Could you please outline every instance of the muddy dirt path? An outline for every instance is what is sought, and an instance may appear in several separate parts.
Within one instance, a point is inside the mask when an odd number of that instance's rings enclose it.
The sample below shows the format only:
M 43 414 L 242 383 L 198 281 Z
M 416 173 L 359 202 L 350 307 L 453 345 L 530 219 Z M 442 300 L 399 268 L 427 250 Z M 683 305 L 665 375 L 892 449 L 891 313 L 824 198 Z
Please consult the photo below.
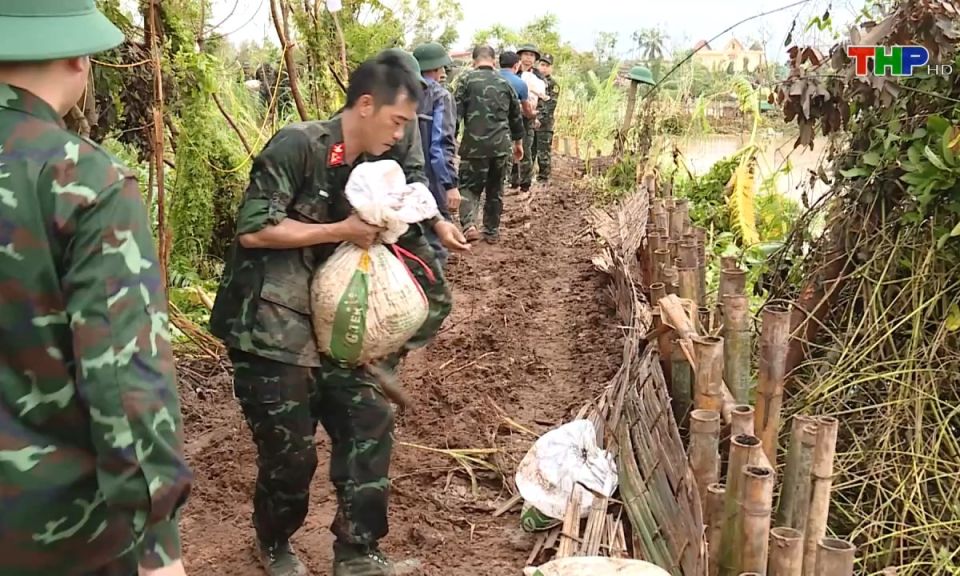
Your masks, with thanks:
M 517 510 L 495 519 L 490 513 L 510 496 L 499 474 L 474 463 L 475 489 L 465 469 L 449 456 L 433 449 L 499 449 L 497 454 L 479 456 L 505 472 L 508 480 L 534 438 L 519 427 L 540 434 L 569 419 L 613 377 L 622 348 L 616 323 L 603 295 L 605 282 L 589 261 L 595 250 L 583 216 L 590 200 L 562 185 L 534 191 L 539 199 L 528 222 L 509 224 L 521 208 L 518 196 L 506 197 L 503 239 L 499 245 L 479 245 L 471 255 L 451 259 L 448 274 L 454 286 L 455 308 L 435 343 L 409 357 L 402 371 L 403 382 L 417 403 L 415 412 L 399 417 L 392 474 L 391 532 L 382 545 L 393 560 L 416 558 L 421 566 L 414 574 L 520 575 L 534 539 L 519 529 Z M 232 395 L 230 378 L 222 367 L 184 361 L 181 387 L 188 453 L 197 476 L 194 491 L 182 521 L 189 572 L 207 576 L 259 576 L 263 573 L 255 556 L 250 519 L 256 452 Z M 295 545 L 314 576 L 331 574 L 332 538 L 328 528 L 335 512 L 335 497 L 327 476 L 327 438 L 318 431 L 320 465 L 312 485 L 311 508 L 305 526 L 293 537 Z

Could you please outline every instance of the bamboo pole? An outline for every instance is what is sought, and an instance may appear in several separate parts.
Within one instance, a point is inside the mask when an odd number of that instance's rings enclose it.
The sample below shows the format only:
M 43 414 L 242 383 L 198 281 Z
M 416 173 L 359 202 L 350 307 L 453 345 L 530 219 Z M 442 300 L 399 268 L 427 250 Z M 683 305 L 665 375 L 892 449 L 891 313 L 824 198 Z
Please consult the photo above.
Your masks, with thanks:
M 724 503 L 719 570 L 718 576 L 735 576 L 739 574 L 740 556 L 739 540 L 741 519 L 740 508 L 740 500 L 743 481 L 742 471 L 751 461 L 751 452 L 760 450 L 760 440 L 752 435 L 741 434 L 736 436 L 731 440 L 725 498 Z
M 747 296 L 740 294 L 724 294 L 723 299 L 724 327 L 723 332 L 725 346 L 724 351 L 724 381 L 739 404 L 749 404 L 751 351 L 751 337 L 749 325 L 749 301 Z
M 672 241 L 678 241 L 682 235 L 684 226 L 684 211 L 685 203 L 680 206 L 675 205 L 673 210 L 669 212 L 669 227 L 670 237 Z M 680 202 L 675 203 L 680 205 Z
M 803 533 L 796 529 L 784 526 L 771 529 L 770 560 L 768 572 L 768 576 L 801 576 L 802 572 L 803 548 Z
M 800 491 L 803 484 L 803 478 L 807 479 L 806 485 L 809 486 L 810 467 L 812 459 L 812 452 L 816 436 L 816 419 L 803 415 L 795 415 L 791 422 L 790 444 L 788 450 L 783 475 L 783 480 L 775 523 L 779 526 L 791 527 L 802 531 L 803 527 L 794 523 L 797 509 L 807 509 L 808 503 L 800 499 Z
M 804 553 L 804 576 L 814 576 L 819 542 L 826 534 L 833 474 L 833 463 L 837 439 L 838 421 L 831 417 L 818 417 L 817 422 L 817 438 L 814 451 L 811 477 L 812 481 L 809 512 L 805 534 Z
M 662 246 L 664 243 L 661 238 L 661 248 L 657 249 L 654 254 L 655 269 L 654 282 L 662 282 L 666 284 L 666 278 L 663 271 L 670 265 L 669 254 L 669 250 L 664 246 Z
M 666 288 L 664 283 L 660 281 L 650 284 L 651 298 L 651 306 L 657 306 L 660 299 L 666 296 Z
M 673 266 L 666 266 L 663 271 L 664 282 L 666 286 L 668 294 L 678 295 L 679 291 L 679 281 L 677 269 Z
M 724 484 L 716 483 L 707 486 L 707 514 L 704 520 L 707 530 L 706 535 L 708 543 L 708 564 L 710 576 L 717 576 L 719 571 L 719 565 L 725 494 L 726 490 Z
M 655 329 L 661 332 L 658 338 L 658 347 L 660 355 L 660 362 L 665 381 L 666 382 L 672 383 L 672 333 L 668 330 L 663 330 L 665 327 L 661 309 L 659 307 L 652 309 L 652 316 Z
M 679 257 L 681 258 L 683 267 L 693 268 L 697 268 L 699 261 L 697 250 L 696 240 L 691 238 L 689 239 L 685 238 L 679 242 Z
M 731 412 L 731 435 L 735 436 L 743 434 L 751 435 L 755 435 L 754 420 L 754 408 L 747 404 L 739 404 L 734 406 Z
M 697 267 L 683 267 L 678 269 L 679 289 L 679 294 L 680 298 L 690 300 L 694 302 L 698 302 L 698 288 Z
M 671 342 L 672 350 L 672 374 L 671 381 L 672 401 L 676 422 L 681 431 L 686 429 L 693 402 L 693 377 L 691 365 L 676 340 L 676 332 L 670 332 L 674 338 Z
M 788 351 L 791 315 L 789 310 L 780 306 L 769 306 L 764 308 L 761 338 L 758 385 L 756 398 L 755 427 L 756 433 L 763 443 L 765 453 L 772 464 L 777 460 L 778 441 L 785 376 L 786 355 Z
M 800 531 L 806 533 L 808 524 L 813 482 L 812 470 L 814 453 L 818 429 L 816 424 L 810 424 L 803 427 L 802 448 L 800 458 L 800 466 L 797 473 L 798 486 L 795 492 L 795 498 L 791 526 Z
M 699 293 L 701 300 L 697 303 L 701 306 L 706 306 L 706 268 L 707 264 L 706 259 L 705 245 L 707 232 L 705 228 L 697 226 L 694 229 L 697 240 L 698 264 Z
M 821 538 L 818 543 L 818 550 L 815 576 L 852 576 L 856 549 L 854 545 L 848 541 L 831 538 Z
M 767 570 L 769 547 L 769 539 L 775 471 L 767 467 L 753 466 L 745 466 L 743 470 L 743 494 L 741 500 L 741 536 L 739 544 L 741 548 L 739 569 L 763 575 Z
M 734 269 L 738 269 L 738 261 L 737 257 L 733 256 L 729 256 L 725 257 L 721 257 L 721 270 Z
M 718 337 L 705 337 L 694 340 L 694 348 L 696 355 L 696 372 L 694 402 L 695 409 L 706 410 L 722 413 L 723 408 L 722 378 L 723 364 L 723 339 Z
M 675 266 L 675 262 L 679 255 L 679 241 L 672 238 L 666 241 L 666 246 L 670 253 L 669 262 Z
M 721 268 L 720 276 L 716 298 L 716 306 L 717 310 L 716 323 L 722 327 L 724 322 L 723 305 L 724 294 L 744 294 L 745 288 L 746 272 L 737 268 L 735 264 L 729 267 L 725 266 Z M 727 258 L 721 259 L 722 264 Z
M 702 305 L 698 307 L 698 318 L 701 332 L 707 333 L 711 330 L 710 309 Z M 703 289 L 698 289 L 698 294 L 702 299 L 704 294 Z M 699 272 L 703 270 L 702 266 L 698 271 Z
M 691 466 L 697 485 L 704 517 L 708 516 L 707 493 L 707 487 L 718 482 L 720 465 L 719 454 L 719 437 L 721 425 L 721 417 L 718 411 L 700 409 L 690 413 L 690 432 L 689 455 Z

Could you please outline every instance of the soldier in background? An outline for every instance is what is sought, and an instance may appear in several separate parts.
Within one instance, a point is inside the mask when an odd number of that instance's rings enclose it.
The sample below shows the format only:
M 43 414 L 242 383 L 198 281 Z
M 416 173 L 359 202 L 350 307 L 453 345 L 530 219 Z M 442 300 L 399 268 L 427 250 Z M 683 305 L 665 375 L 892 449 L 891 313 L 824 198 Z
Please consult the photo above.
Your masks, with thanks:
M 459 150 L 461 160 L 459 180 L 463 198 L 460 208 L 460 218 L 466 240 L 478 241 L 480 237 L 474 221 L 477 205 L 485 193 L 483 235 L 488 244 L 499 241 L 499 229 L 502 206 L 503 185 L 507 159 L 513 147 L 513 158 L 518 161 L 523 158 L 523 126 L 517 94 L 506 78 L 494 69 L 495 52 L 491 46 L 478 46 L 473 51 L 474 69 L 459 77 L 455 95 L 458 112 L 458 122 L 462 123 L 463 135 Z
M 524 135 L 523 140 L 523 158 L 510 166 L 508 174 L 511 189 L 519 188 L 521 192 L 529 191 L 533 178 L 533 144 L 535 136 L 535 125 L 537 121 L 536 116 L 523 118 Z M 541 56 L 535 44 L 526 43 L 516 50 L 521 59 L 519 75 L 523 78 L 524 73 L 530 73 L 539 77 L 540 73 L 535 66 L 536 62 Z
M 93 0 L 22 1 L 0 0 L 0 573 L 4 576 L 183 576 L 178 514 L 188 497 L 192 477 L 183 453 L 182 427 L 163 278 L 136 176 L 96 144 L 66 130 L 61 119 L 84 94 L 90 69 L 90 56 L 123 43 L 123 33 L 98 11 Z
M 425 43 L 416 47 L 413 53 L 419 64 L 421 75 L 427 85 L 424 95 L 418 106 L 418 119 L 423 151 L 426 158 L 425 169 L 431 192 L 444 219 L 452 221 L 451 212 L 458 211 L 461 199 L 458 187 L 458 176 L 453 163 L 456 152 L 456 106 L 450 93 L 440 82 L 445 75 L 444 67 L 453 63 L 447 52 L 439 43 Z M 432 230 L 425 230 L 425 234 L 439 257 L 441 265 L 445 265 L 448 253 Z
M 539 60 L 539 70 L 546 85 L 546 92 L 549 99 L 541 99 L 538 104 L 537 126 L 535 130 L 535 137 L 533 151 L 538 168 L 537 182 L 545 183 L 549 181 L 551 166 L 551 157 L 556 109 L 558 104 L 559 94 L 559 87 L 556 81 L 552 76 L 554 56 L 545 53 Z

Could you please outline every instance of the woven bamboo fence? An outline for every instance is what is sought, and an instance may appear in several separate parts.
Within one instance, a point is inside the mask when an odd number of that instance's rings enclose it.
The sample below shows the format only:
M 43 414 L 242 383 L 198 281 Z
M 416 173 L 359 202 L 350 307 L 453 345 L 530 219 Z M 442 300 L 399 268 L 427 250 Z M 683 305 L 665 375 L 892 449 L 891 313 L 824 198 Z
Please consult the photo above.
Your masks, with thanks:
M 777 576 L 852 576 L 856 549 L 849 542 L 826 537 L 837 423 L 833 418 L 801 416 L 792 419 L 778 503 L 774 509 L 786 353 L 791 336 L 790 312 L 785 306 L 767 305 L 762 313 L 756 406 L 750 404 L 751 362 L 754 343 L 743 272 L 732 262 L 723 262 L 718 298 L 707 307 L 705 231 L 691 225 L 685 200 L 657 196 L 657 182 L 648 174 L 637 192 L 611 211 L 593 209 L 588 217 L 605 248 L 593 261 L 596 267 L 610 275 L 613 300 L 626 333 L 622 366 L 605 397 L 607 448 L 618 456 L 621 499 L 627 520 L 628 555 L 655 563 L 676 576 L 741 576 L 755 574 Z

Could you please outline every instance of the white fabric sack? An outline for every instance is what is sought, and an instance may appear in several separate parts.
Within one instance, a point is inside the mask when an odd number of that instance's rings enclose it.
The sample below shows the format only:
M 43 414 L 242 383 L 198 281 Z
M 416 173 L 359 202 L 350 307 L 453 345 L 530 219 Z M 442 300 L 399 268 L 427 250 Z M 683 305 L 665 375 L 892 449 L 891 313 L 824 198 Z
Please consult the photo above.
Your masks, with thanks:
M 528 567 L 523 570 L 525 576 L 670 576 L 669 572 L 653 564 L 640 560 L 603 557 L 568 557 L 566 558 L 556 559 L 539 567 Z
M 385 246 L 377 244 L 366 250 L 346 242 L 340 245 L 329 259 L 315 272 L 311 286 L 311 311 L 317 343 L 321 352 L 347 366 L 358 366 L 384 357 L 399 350 L 417 331 L 426 319 L 429 307 L 425 294 L 405 263 Z M 393 159 L 361 164 L 354 169 L 346 186 L 346 196 L 361 219 L 370 224 L 387 229 L 379 235 L 382 242 L 393 243 L 413 224 L 438 214 L 436 203 L 428 189 L 420 184 L 408 185 L 401 168 Z
M 517 489 L 526 502 L 550 518 L 563 519 L 570 496 L 578 483 L 607 497 L 612 495 L 618 484 L 617 467 L 613 455 L 599 447 L 596 440 L 596 429 L 590 420 L 582 419 L 572 421 L 548 432 L 537 440 L 519 464 L 515 478 Z M 594 494 L 581 488 L 582 494 L 580 516 L 586 518 L 593 503 Z

